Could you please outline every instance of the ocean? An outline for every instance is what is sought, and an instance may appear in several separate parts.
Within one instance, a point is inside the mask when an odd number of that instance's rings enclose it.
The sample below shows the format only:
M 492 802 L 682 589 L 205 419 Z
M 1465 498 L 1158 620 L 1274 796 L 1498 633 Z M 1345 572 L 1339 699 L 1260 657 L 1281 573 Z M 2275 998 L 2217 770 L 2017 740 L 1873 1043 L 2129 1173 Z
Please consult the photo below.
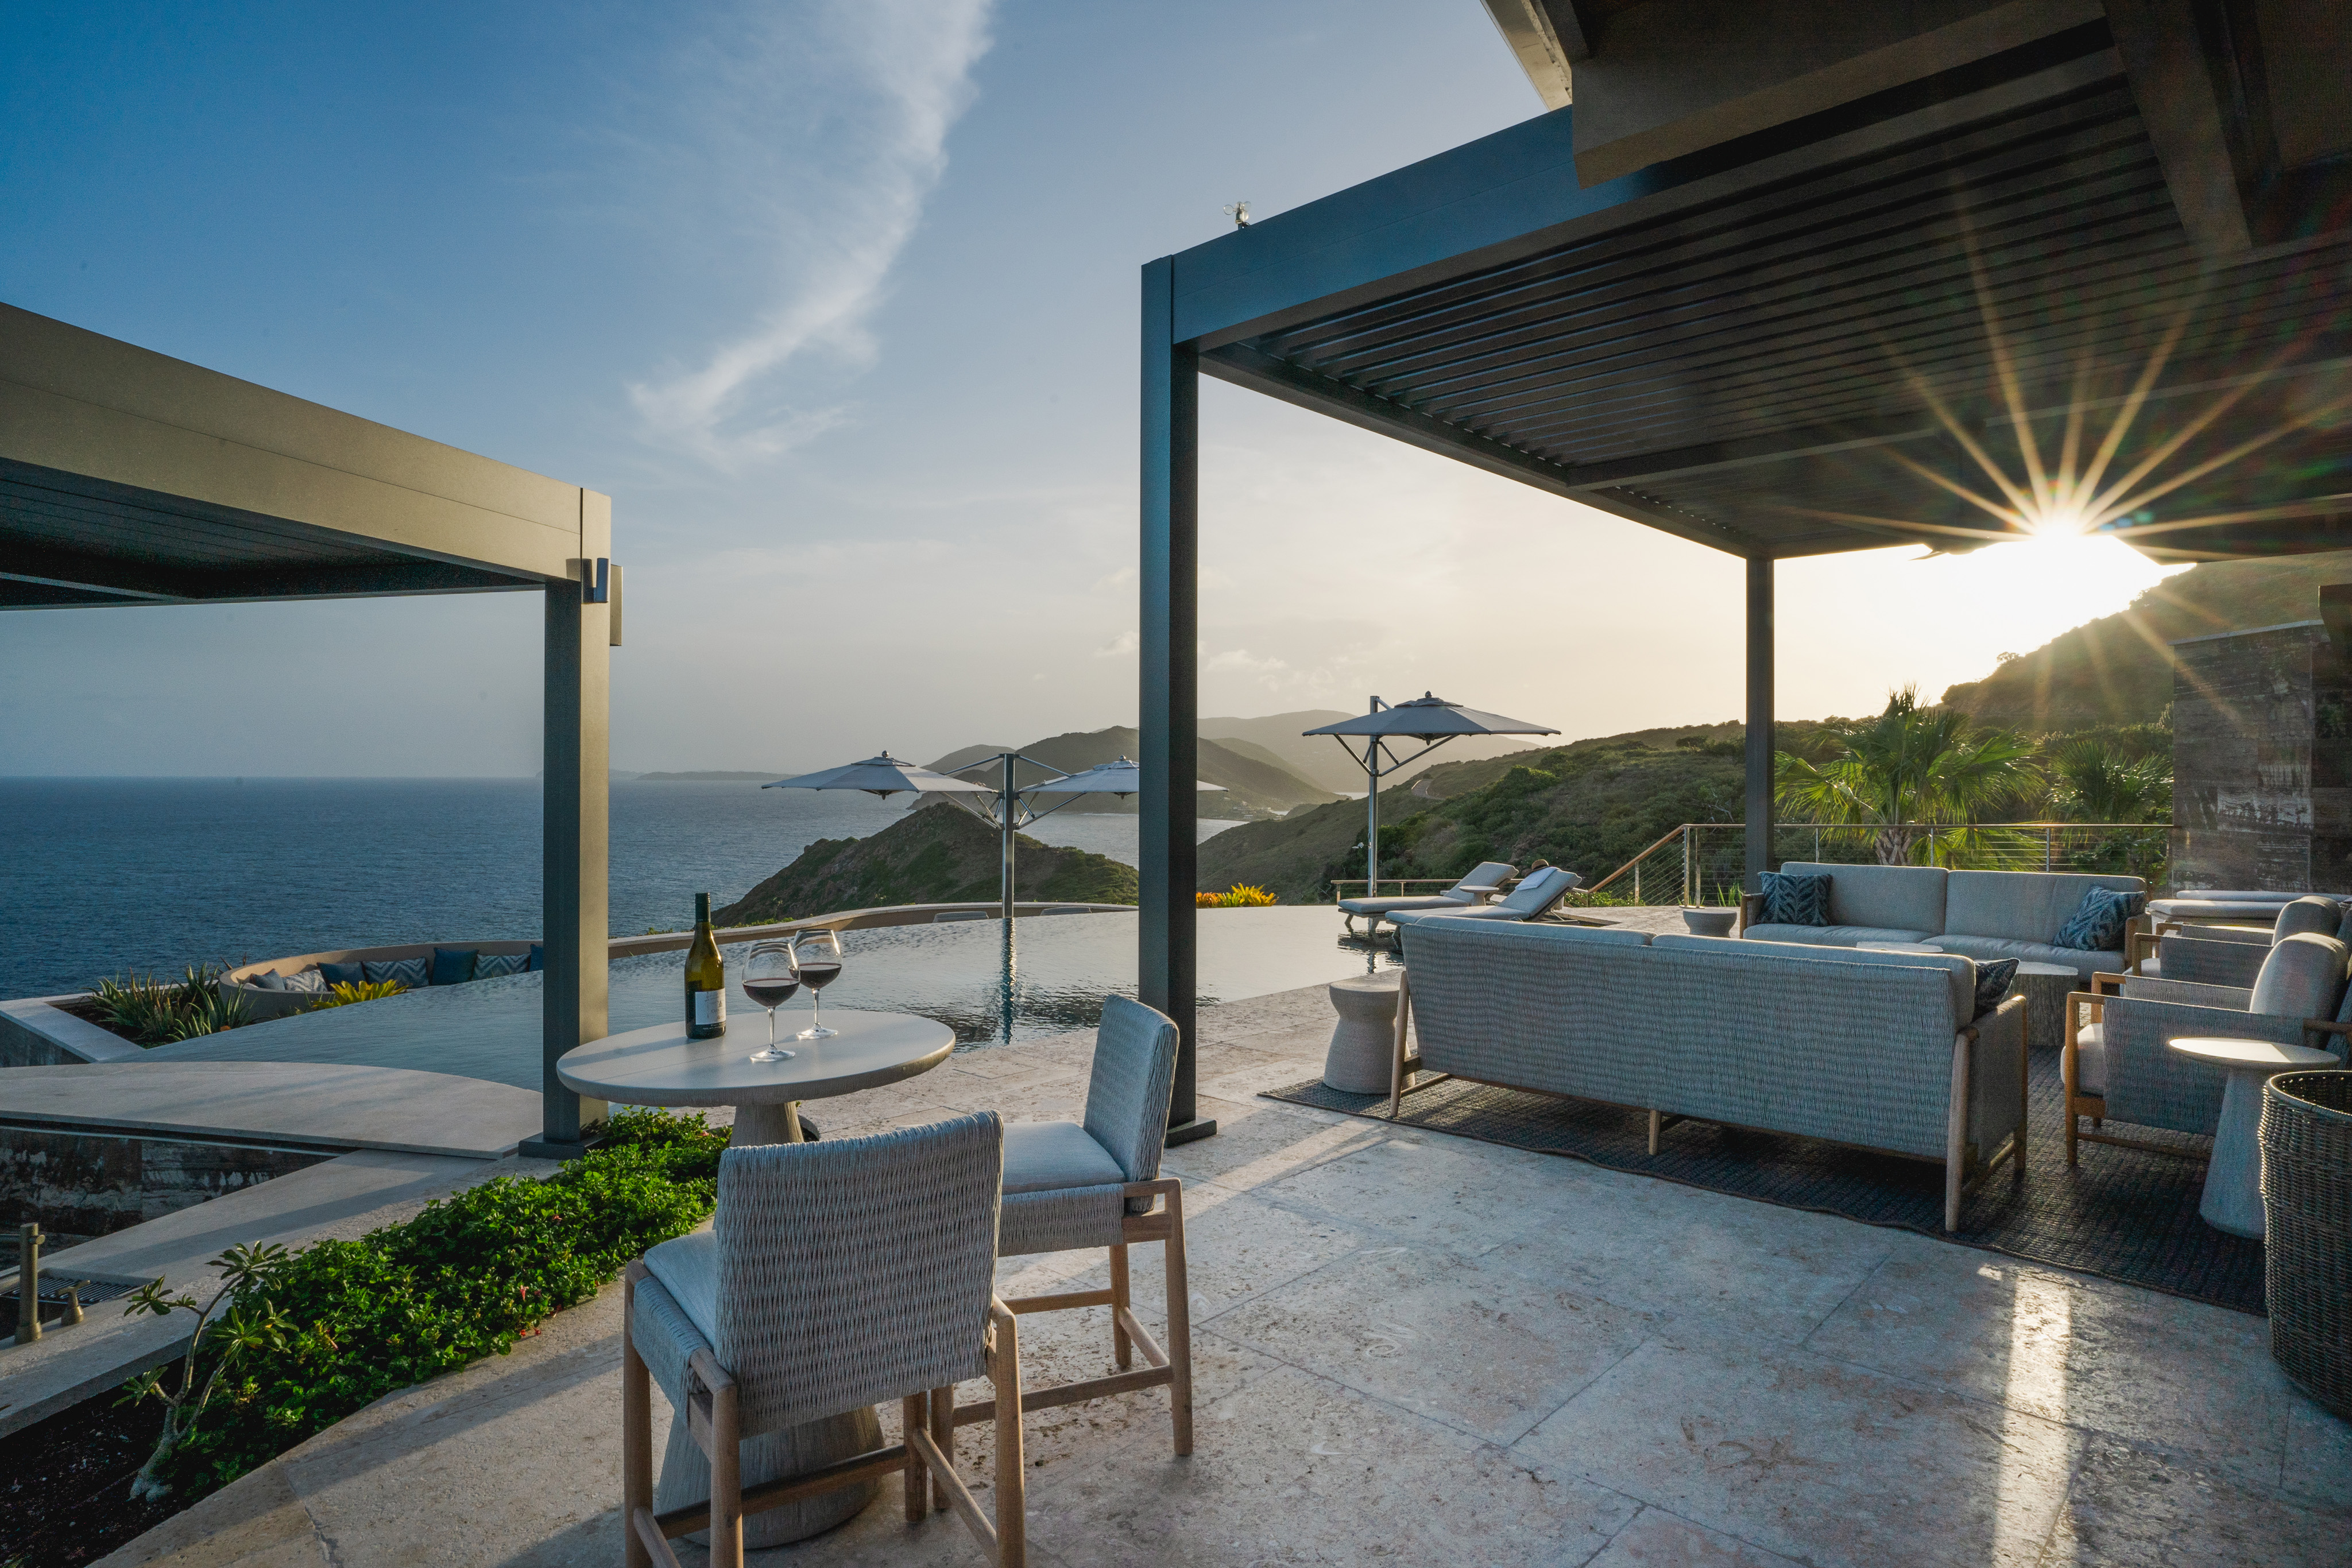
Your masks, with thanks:
M 0 779 L 0 998 L 59 994 L 123 972 L 178 974 L 189 963 L 236 963 L 309 951 L 398 943 L 537 937 L 541 927 L 541 788 L 535 779 Z M 849 792 L 761 789 L 750 782 L 618 782 L 611 787 L 611 930 L 617 936 L 690 925 L 696 892 L 728 904 L 789 862 L 814 839 L 871 835 L 904 814 L 905 803 Z M 1061 812 L 1029 830 L 1039 840 L 1137 862 L 1135 816 Z M 1232 823 L 1203 822 L 1202 838 Z

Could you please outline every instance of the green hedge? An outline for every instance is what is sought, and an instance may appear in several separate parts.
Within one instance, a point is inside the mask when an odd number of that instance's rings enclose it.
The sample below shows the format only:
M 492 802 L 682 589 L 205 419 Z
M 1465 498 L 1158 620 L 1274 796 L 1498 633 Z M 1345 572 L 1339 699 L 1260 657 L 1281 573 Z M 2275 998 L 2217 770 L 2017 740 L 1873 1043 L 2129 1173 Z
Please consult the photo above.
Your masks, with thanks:
M 694 1228 L 713 1212 L 718 1159 L 730 1135 L 702 1122 L 649 1111 L 615 1113 L 601 1147 L 545 1179 L 500 1177 L 429 1205 L 415 1218 L 353 1240 L 326 1240 L 290 1255 L 237 1297 L 238 1306 L 275 1306 L 289 1326 L 280 1348 L 244 1353 L 171 1461 L 169 1480 L 184 1499 L 211 1491 L 386 1395 L 511 1349 L 516 1340 L 554 1312 L 586 1301 L 646 1249 Z

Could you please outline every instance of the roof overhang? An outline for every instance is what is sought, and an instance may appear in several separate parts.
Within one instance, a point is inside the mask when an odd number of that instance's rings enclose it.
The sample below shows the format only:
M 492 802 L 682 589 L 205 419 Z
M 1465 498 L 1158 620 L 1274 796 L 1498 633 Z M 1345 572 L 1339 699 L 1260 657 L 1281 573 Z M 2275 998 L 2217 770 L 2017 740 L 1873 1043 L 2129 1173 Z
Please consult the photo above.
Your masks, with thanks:
M 333 598 L 535 589 L 553 580 L 593 579 L 593 560 L 610 554 L 608 497 L 0 304 L 0 609 Z
M 2019 496 L 2032 525 L 2056 520 L 2026 457 L 2054 472 L 2071 445 L 2079 476 L 2111 434 L 2098 526 L 2157 558 L 2182 560 L 2352 545 L 2352 248 L 2334 199 L 2265 209 L 2258 242 L 2232 247 L 2193 227 L 2167 162 L 2105 22 L 2094 20 L 1934 77 L 1586 187 L 1579 180 L 1573 108 L 1563 109 L 1177 255 L 1171 335 L 1208 373 L 1733 554 L 1776 559 L 1917 543 L 1958 550 L 2019 536 Z

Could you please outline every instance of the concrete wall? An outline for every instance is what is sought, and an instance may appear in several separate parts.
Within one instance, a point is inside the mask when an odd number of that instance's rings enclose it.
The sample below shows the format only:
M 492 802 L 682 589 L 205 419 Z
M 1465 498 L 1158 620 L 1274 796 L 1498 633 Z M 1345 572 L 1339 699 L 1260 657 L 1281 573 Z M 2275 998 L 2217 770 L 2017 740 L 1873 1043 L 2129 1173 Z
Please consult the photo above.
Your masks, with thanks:
M 225 1143 L 172 1140 L 0 1126 L 0 1226 L 9 1229 L 33 1220 L 63 1241 L 106 1235 L 319 1163 L 331 1155 Z
M 2310 622 L 2175 643 L 2174 735 L 2175 793 L 2169 880 L 2174 887 L 2352 892 L 2352 678 L 2321 622 Z
M 143 1054 L 143 1048 L 70 1013 L 55 1005 L 80 999 L 83 994 L 0 1002 L 0 1067 L 70 1064 L 135 1059 Z

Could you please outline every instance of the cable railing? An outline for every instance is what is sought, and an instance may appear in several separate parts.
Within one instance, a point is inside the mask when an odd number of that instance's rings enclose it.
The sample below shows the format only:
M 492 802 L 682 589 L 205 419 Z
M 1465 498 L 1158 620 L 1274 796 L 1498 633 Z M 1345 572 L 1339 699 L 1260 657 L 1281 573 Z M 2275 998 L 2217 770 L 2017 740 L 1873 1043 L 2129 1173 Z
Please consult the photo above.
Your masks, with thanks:
M 2162 882 L 2170 831 L 2170 822 L 2094 823 L 2040 821 L 1984 823 L 1824 824 L 1780 823 L 1774 825 L 1771 862 L 1803 861 L 1829 863 L 1912 863 L 1973 869 L 2137 875 L 2154 884 Z M 1744 823 L 1683 823 L 1609 874 L 1572 896 L 1574 902 L 1635 904 L 1737 904 L 1746 873 L 1747 830 Z

